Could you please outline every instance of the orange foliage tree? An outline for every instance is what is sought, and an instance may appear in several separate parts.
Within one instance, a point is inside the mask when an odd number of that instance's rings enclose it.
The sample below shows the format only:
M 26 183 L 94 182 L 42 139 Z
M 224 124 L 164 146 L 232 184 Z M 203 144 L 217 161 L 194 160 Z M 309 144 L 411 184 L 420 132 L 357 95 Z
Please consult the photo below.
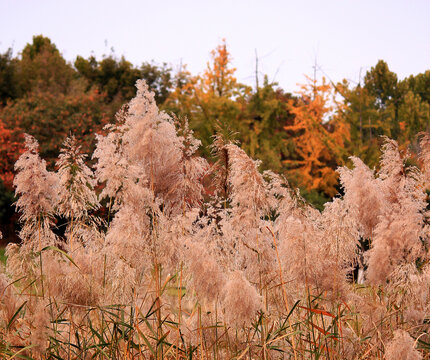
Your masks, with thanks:
M 341 111 L 341 106 L 333 96 L 333 87 L 324 80 L 320 86 L 316 81 L 308 78 L 308 83 L 301 86 L 298 99 L 287 101 L 289 111 L 295 116 L 292 124 L 288 124 L 284 128 L 292 138 L 295 148 L 295 158 L 283 161 L 289 169 L 290 176 L 296 178 L 298 183 L 310 190 L 316 190 L 324 192 L 329 197 L 336 195 L 337 175 L 335 169 L 344 163 L 345 155 L 345 145 L 349 138 L 349 129 L 347 125 L 338 115 Z
M 17 134 L 9 129 L 5 127 L 4 123 L 0 120 L 0 178 L 3 182 L 6 188 L 10 190 L 12 189 L 13 180 L 14 174 L 14 165 L 17 160 L 24 150 L 23 140 L 23 136 Z
M 199 83 L 200 91 L 207 96 L 225 97 L 229 98 L 233 96 L 237 93 L 237 88 L 238 84 L 234 75 L 236 68 L 231 68 L 231 55 L 227 50 L 227 46 L 224 39 L 222 43 L 215 49 L 211 51 L 212 63 L 207 63 L 207 68 L 202 77 L 199 78 Z

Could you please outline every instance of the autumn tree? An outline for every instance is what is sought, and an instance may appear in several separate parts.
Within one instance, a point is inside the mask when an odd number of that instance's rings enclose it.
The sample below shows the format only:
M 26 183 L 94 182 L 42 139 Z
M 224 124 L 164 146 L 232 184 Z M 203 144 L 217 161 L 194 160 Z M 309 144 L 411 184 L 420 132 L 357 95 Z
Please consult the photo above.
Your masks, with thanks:
M 14 165 L 23 151 L 24 149 L 23 140 L 23 136 L 19 132 L 6 128 L 4 123 L 0 120 L 0 178 L 4 185 L 7 189 L 12 190 L 13 179 L 14 173 Z
M 0 243 L 17 240 L 15 227 L 17 219 L 13 205 L 14 201 L 13 183 L 14 173 L 14 165 L 20 155 L 24 152 L 23 135 L 5 127 L 4 123 L 0 120 L 0 231 L 2 232 L 4 240 L 0 239 Z
M 74 134 L 81 144 L 84 152 L 90 152 L 95 144 L 94 133 L 100 131 L 109 121 L 111 115 L 103 100 L 103 96 L 95 90 L 88 93 L 80 93 L 72 95 L 66 95 L 48 92 L 36 92 L 10 103 L 0 111 L 0 121 L 16 136 L 25 132 L 39 139 L 41 143 L 40 153 L 46 159 L 53 163 L 57 156 L 64 140 L 69 134 Z
M 212 96 L 231 98 L 236 95 L 239 90 L 237 80 L 234 75 L 237 68 L 231 68 L 231 63 L 232 59 L 230 54 L 227 50 L 227 46 L 225 40 L 215 49 L 211 51 L 212 63 L 207 63 L 207 68 L 199 82 L 200 90 L 208 96 Z
M 181 69 L 173 80 L 176 84 L 175 90 L 166 101 L 163 108 L 180 116 L 185 116 L 189 118 L 191 126 L 204 145 L 201 150 L 204 155 L 210 156 L 208 145 L 212 143 L 214 134 L 219 132 L 238 141 L 240 145 L 249 155 L 262 161 L 260 168 L 284 172 L 286 168 L 283 160 L 291 158 L 294 146 L 283 127 L 291 123 L 293 116 L 286 106 L 287 101 L 294 98 L 291 94 L 285 92 L 275 83 L 270 83 L 266 76 L 262 86 L 257 84 L 256 89 L 240 84 L 235 77 L 235 70 L 231 65 L 231 57 L 224 42 L 211 52 L 211 59 L 202 75 L 192 76 L 185 67 Z
M 187 116 L 190 120 L 190 125 L 202 141 L 204 153 L 209 154 L 208 146 L 212 141 L 211 137 L 214 135 L 216 124 L 218 123 L 235 131 L 239 130 L 237 121 L 236 120 L 245 105 L 243 99 L 251 93 L 251 88 L 242 84 L 238 83 L 234 75 L 236 69 L 231 66 L 231 56 L 227 49 L 225 41 L 211 52 L 211 59 L 202 75 L 192 76 L 184 70 L 179 73 L 182 81 L 178 81 L 176 88 L 167 100 L 164 108 L 175 113 L 180 116 Z
M 310 190 L 314 189 L 324 193 L 330 197 L 334 196 L 337 192 L 336 188 L 337 180 L 336 168 L 344 163 L 345 154 L 345 143 L 349 138 L 349 130 L 347 125 L 336 113 L 341 105 L 337 103 L 333 95 L 333 88 L 323 79 L 322 85 L 318 85 L 316 81 L 308 78 L 309 82 L 302 86 L 297 100 L 289 100 L 288 105 L 290 111 L 295 117 L 293 123 L 284 127 L 293 140 L 295 149 L 295 155 L 293 159 L 283 160 L 289 169 L 290 176 L 297 178 L 300 184 Z

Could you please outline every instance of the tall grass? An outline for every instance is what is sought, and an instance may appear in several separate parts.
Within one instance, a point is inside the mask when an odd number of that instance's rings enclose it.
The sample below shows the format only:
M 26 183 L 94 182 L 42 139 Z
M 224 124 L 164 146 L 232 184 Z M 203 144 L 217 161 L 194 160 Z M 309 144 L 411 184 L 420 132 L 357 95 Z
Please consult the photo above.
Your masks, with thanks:
M 410 359 L 428 359 L 430 343 L 428 331 L 430 268 L 428 264 L 429 225 L 425 190 L 428 186 L 428 174 L 409 164 L 407 154 L 402 154 L 394 141 L 386 139 L 381 160 L 381 170 L 376 173 L 355 157 L 353 169 L 338 169 L 345 196 L 334 198 L 321 213 L 308 205 L 284 178 L 271 172 L 259 173 L 258 162 L 251 159 L 236 145 L 220 135 L 215 136 L 212 150 L 217 161 L 211 166 L 198 155 L 199 141 L 194 138 L 188 124 L 159 111 L 145 83 L 138 81 L 138 95 L 117 114 L 117 122 L 107 128 L 107 135 L 99 136 L 92 170 L 87 164 L 74 137 L 66 139 L 55 172 L 50 172 L 38 154 L 38 142 L 27 135 L 27 150 L 17 162 L 15 184 L 22 224 L 21 245 L 8 245 L 6 266 L 0 277 L 0 357 L 7 359 Z M 421 138 L 421 157 L 426 171 L 430 149 L 427 134 Z M 353 278 L 353 269 L 361 266 L 360 282 Z

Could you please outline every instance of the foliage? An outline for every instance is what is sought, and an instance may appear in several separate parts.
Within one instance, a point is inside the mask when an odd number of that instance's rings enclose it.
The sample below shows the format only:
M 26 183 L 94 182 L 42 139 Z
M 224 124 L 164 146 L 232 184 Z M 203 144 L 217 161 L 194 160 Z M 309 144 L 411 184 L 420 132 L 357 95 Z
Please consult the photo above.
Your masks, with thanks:
M 335 170 L 338 166 L 342 165 L 345 157 L 344 152 L 345 143 L 349 140 L 349 126 L 339 117 L 331 115 L 340 105 L 336 103 L 335 99 L 330 99 L 332 87 L 324 82 L 318 86 L 314 80 L 311 84 L 302 85 L 300 96 L 296 101 L 292 100 L 288 102 L 290 111 L 295 116 L 292 124 L 287 124 L 284 128 L 288 133 L 292 134 L 295 147 L 295 159 L 284 160 L 289 167 L 291 172 L 301 179 L 301 183 L 311 190 L 316 189 L 323 192 L 331 197 L 335 195 L 337 180 Z
M 41 153 L 53 166 L 63 138 L 73 132 L 79 141 L 84 141 L 82 151 L 92 152 L 92 129 L 98 131 L 107 123 L 113 121 L 113 116 L 123 102 L 134 97 L 136 80 L 143 78 L 154 93 L 156 101 L 162 109 L 175 114 L 180 121 L 189 118 L 189 126 L 203 143 L 198 152 L 211 161 L 210 144 L 218 126 L 225 133 L 231 132 L 247 154 L 262 161 L 261 170 L 271 169 L 287 176 L 290 183 L 301 188 L 305 197 L 320 208 L 340 188 L 334 170 L 351 155 L 358 156 L 370 167 L 377 167 L 383 135 L 397 140 L 401 149 L 410 148 L 414 153 L 419 150 L 414 134 L 428 129 L 430 116 L 429 71 L 401 80 L 389 68 L 387 63 L 381 60 L 367 72 L 357 85 L 345 81 L 332 87 L 344 98 L 342 106 L 326 98 L 333 111 L 318 115 L 320 122 L 302 122 L 306 129 L 298 130 L 296 122 L 301 121 L 292 109 L 307 118 L 315 109 L 314 102 L 306 100 L 306 96 L 312 98 L 310 84 L 306 94 L 293 95 L 266 79 L 260 84 L 257 75 L 255 88 L 238 83 L 232 59 L 225 41 L 212 51 L 210 60 L 205 71 L 197 76 L 188 72 L 185 65 L 173 72 L 173 65 L 146 61 L 138 66 L 112 53 L 100 59 L 77 57 L 72 65 L 65 60 L 55 44 L 48 38 L 38 34 L 15 58 L 10 49 L 0 56 L 0 118 L 5 128 L 11 131 L 12 143 L 23 143 L 18 132 L 25 131 L 41 140 Z M 12 146 L 7 149 L 7 165 L 1 177 L 8 176 L 7 187 L 12 183 L 11 171 L 12 164 L 19 156 L 19 147 Z M 315 142 L 304 143 L 307 134 L 315 134 L 307 139 Z M 311 154 L 306 152 L 312 147 Z
M 51 162 L 56 158 L 64 138 L 72 133 L 81 141 L 84 149 L 89 152 L 94 146 L 94 133 L 98 132 L 109 122 L 110 114 L 103 101 L 104 97 L 95 91 L 87 93 L 81 93 L 66 95 L 47 92 L 34 92 L 9 104 L 0 111 L 0 119 L 13 134 L 24 131 L 40 139 L 44 142 L 41 149 L 41 154 Z
M 283 161 L 294 156 L 294 144 L 292 139 L 284 129 L 284 125 L 293 123 L 294 116 L 286 105 L 290 101 L 295 102 L 294 97 L 290 94 L 285 92 L 275 84 L 269 83 L 266 76 L 263 86 L 258 88 L 246 101 L 238 119 L 239 126 L 237 129 L 240 142 L 242 147 L 249 155 L 262 161 L 261 169 L 266 170 L 270 169 L 277 172 L 284 172 L 286 168 Z
M 415 94 L 419 95 L 422 100 L 426 102 L 430 105 L 430 70 L 428 70 L 423 73 L 418 74 L 415 76 L 411 76 L 405 80 L 409 89 L 411 89 Z
M 47 38 L 39 35 L 33 37 L 33 42 L 26 45 L 22 52 L 21 58 L 17 65 L 18 67 L 19 85 L 23 93 L 27 94 L 33 91 L 49 91 L 53 93 L 57 93 L 66 94 L 70 91 L 74 74 L 72 69 L 66 62 L 54 44 Z
M 186 117 L 191 119 L 190 125 L 202 142 L 203 146 L 202 150 L 205 155 L 209 155 L 209 151 L 208 146 L 211 142 L 211 137 L 215 134 L 216 123 L 221 123 L 222 127 L 231 129 L 233 131 L 238 131 L 241 125 L 237 120 L 244 108 L 244 98 L 252 92 L 250 88 L 237 82 L 236 78 L 234 77 L 235 69 L 231 67 L 231 57 L 225 41 L 211 52 L 211 60 L 203 74 L 189 78 L 185 70 L 180 75 L 180 81 L 177 81 L 177 87 L 168 98 L 164 107 L 167 111 L 172 111 L 181 117 Z
M 404 143 L 408 143 L 409 141 L 413 141 L 416 134 L 421 131 L 426 131 L 430 130 L 430 108 L 429 104 L 422 100 L 421 97 L 410 90 L 408 90 L 398 108 L 398 118 L 400 130 L 400 133 L 398 137 L 399 142 Z
M 20 93 L 19 84 L 17 76 L 17 60 L 12 58 L 12 49 L 9 48 L 4 54 L 0 54 L 0 105 L 6 104 L 7 100 L 17 98 Z
M 6 128 L 0 117 L 0 178 L 6 187 L 11 190 L 12 188 L 14 169 L 14 165 L 23 151 L 23 143 L 22 134 L 17 133 L 19 128 L 15 128 L 15 132 L 7 128 Z
M 365 157 L 366 163 L 373 166 L 377 164 L 380 142 L 376 138 L 383 135 L 388 136 L 399 141 L 404 148 L 415 141 L 414 137 L 416 133 L 428 129 L 430 113 L 424 87 L 426 82 L 426 74 L 419 74 L 415 77 L 411 77 L 403 81 L 398 81 L 397 75 L 389 70 L 388 65 L 381 60 L 365 74 L 363 87 L 360 83 L 352 89 L 346 80 L 342 84 L 338 84 L 336 88 L 344 98 L 345 107 L 343 114 L 345 121 L 351 124 L 351 134 L 352 146 L 350 151 L 355 155 Z
M 101 92 L 106 94 L 106 100 L 111 101 L 115 100 L 121 102 L 125 100 L 129 100 L 135 96 L 135 84 L 138 79 L 145 79 L 150 87 L 155 92 L 157 102 L 161 103 L 164 102 L 170 92 L 172 84 L 171 81 L 171 69 L 164 63 L 160 66 L 152 62 L 144 62 L 140 69 L 135 67 L 123 57 L 119 60 L 112 54 L 99 61 L 93 56 L 87 59 L 80 56 L 77 57 L 74 64 L 78 72 L 88 83 L 87 90 L 94 86 Z
M 397 75 L 389 70 L 388 66 L 383 60 L 379 60 L 375 67 L 372 67 L 371 70 L 366 73 L 364 80 L 364 87 L 368 90 L 369 95 L 376 99 L 375 105 L 381 107 L 387 107 L 389 103 L 397 102 L 400 95 L 400 90 L 398 82 Z

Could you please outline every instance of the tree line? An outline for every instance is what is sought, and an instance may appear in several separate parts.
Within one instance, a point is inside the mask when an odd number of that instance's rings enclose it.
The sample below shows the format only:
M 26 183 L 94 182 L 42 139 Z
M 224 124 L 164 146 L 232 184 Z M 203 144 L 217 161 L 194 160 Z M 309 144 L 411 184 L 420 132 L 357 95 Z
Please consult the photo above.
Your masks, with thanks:
M 271 169 L 284 175 L 293 187 L 299 187 L 303 196 L 318 208 L 340 191 L 336 168 L 349 164 L 349 156 L 359 156 L 370 167 L 377 166 L 380 155 L 381 136 L 385 135 L 397 141 L 402 150 L 416 152 L 418 147 L 416 134 L 429 129 L 430 115 L 430 70 L 401 80 L 389 68 L 387 63 L 381 60 L 366 73 L 359 83 L 344 80 L 338 83 L 307 77 L 297 93 L 284 89 L 265 75 L 263 80 L 257 78 L 255 87 L 240 83 L 236 78 L 231 56 L 224 41 L 212 51 L 206 69 L 200 74 L 191 74 L 184 65 L 175 70 L 170 64 L 147 61 L 138 66 L 112 53 L 101 58 L 77 56 L 73 63 L 67 62 L 49 38 L 38 35 L 17 56 L 13 56 L 11 49 L 0 55 L 0 222 L 2 232 L 8 237 L 15 232 L 11 206 L 13 200 L 12 185 L 15 162 L 24 149 L 24 131 L 39 140 L 41 156 L 47 160 L 49 166 L 54 167 L 61 145 L 68 135 L 73 134 L 87 153 L 91 154 L 94 148 L 94 133 L 102 133 L 104 126 L 112 122 L 118 110 L 136 94 L 135 82 L 143 78 L 154 93 L 158 106 L 182 121 L 187 117 L 191 129 L 202 143 L 200 153 L 210 161 L 213 135 L 221 132 L 225 138 L 236 141 L 248 155 L 261 160 L 261 170 Z

